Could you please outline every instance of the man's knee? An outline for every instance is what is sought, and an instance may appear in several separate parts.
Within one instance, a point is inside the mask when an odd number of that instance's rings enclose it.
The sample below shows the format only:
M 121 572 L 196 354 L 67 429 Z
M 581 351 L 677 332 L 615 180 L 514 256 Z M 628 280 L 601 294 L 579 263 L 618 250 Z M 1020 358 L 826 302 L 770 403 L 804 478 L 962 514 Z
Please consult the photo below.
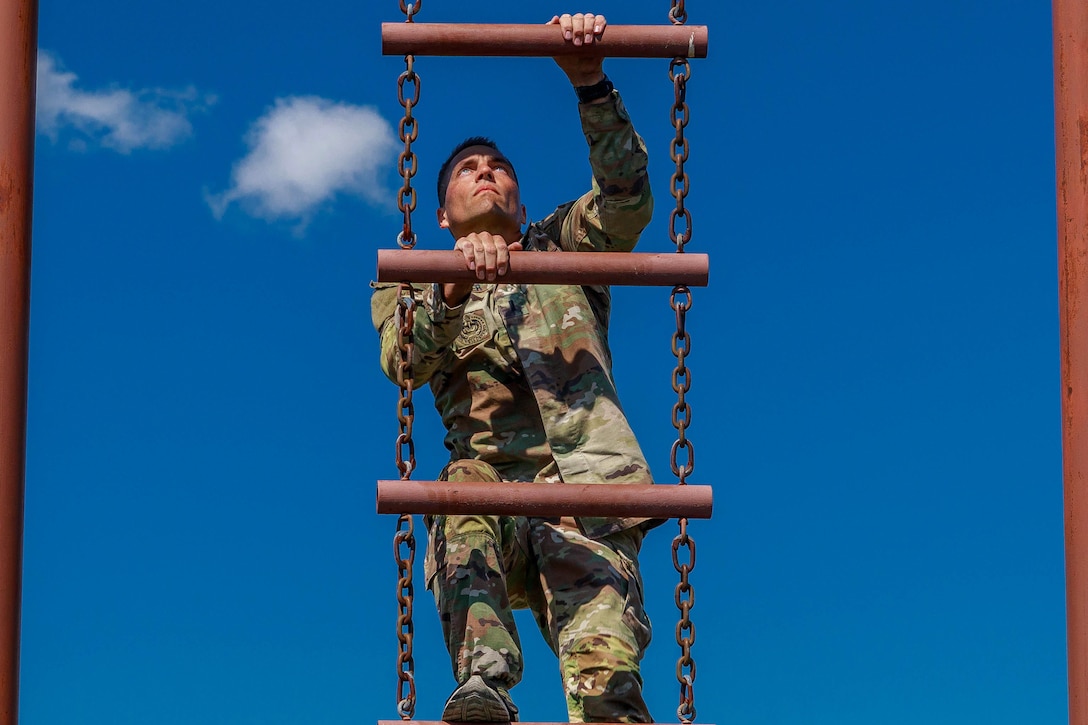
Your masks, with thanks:
M 602 640 L 602 638 L 588 637 L 576 644 L 568 654 L 564 668 L 564 681 L 571 715 L 586 722 L 652 722 L 642 694 L 642 683 L 638 663 L 642 655 L 623 642 Z
M 501 552 L 502 524 L 498 517 L 467 515 L 439 515 L 428 521 L 430 540 L 425 565 L 428 588 L 434 589 L 435 584 L 442 585 L 443 579 L 448 587 L 455 581 L 470 575 L 485 577 L 501 568 L 502 556 Z
M 435 573 L 444 569 L 466 565 L 473 550 L 486 552 L 487 557 L 500 562 L 505 523 L 498 517 L 481 515 L 436 515 L 424 517 L 430 537 L 430 543 L 426 564 L 427 578 L 430 583 Z M 501 482 L 501 478 L 492 466 L 482 461 L 471 459 L 460 459 L 449 462 L 440 473 L 439 480 L 456 482 L 469 481 Z
M 488 463 L 475 459 L 458 459 L 447 464 L 440 475 L 439 480 L 457 482 L 486 482 L 501 483 L 502 479 L 498 472 Z
M 580 697 L 580 707 L 583 720 L 589 722 L 647 723 L 653 721 L 642 694 L 642 680 L 638 673 L 629 671 L 616 671 L 611 673 L 606 682 L 587 689 Z
M 472 568 L 490 571 L 503 568 L 509 563 L 518 535 L 518 522 L 510 517 L 479 515 L 438 515 L 425 518 L 430 535 L 430 544 L 426 564 L 428 582 L 439 571 L 469 566 L 469 561 L 473 558 Z M 448 463 L 441 473 L 439 479 L 455 482 L 481 481 L 502 484 L 502 478 L 494 468 L 485 462 L 474 459 L 459 459 Z

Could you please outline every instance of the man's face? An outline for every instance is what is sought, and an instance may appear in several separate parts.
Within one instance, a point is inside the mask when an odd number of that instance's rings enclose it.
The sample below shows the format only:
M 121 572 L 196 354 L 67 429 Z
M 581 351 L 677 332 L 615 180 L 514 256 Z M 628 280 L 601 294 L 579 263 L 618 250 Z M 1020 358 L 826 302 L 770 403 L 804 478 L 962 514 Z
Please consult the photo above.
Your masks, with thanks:
M 473 232 L 486 231 L 507 235 L 518 233 L 525 218 L 525 211 L 520 202 L 520 194 L 511 163 L 495 149 L 485 146 L 471 146 L 461 151 L 450 164 L 450 178 L 443 207 L 438 210 L 439 225 L 450 230 L 458 237 Z

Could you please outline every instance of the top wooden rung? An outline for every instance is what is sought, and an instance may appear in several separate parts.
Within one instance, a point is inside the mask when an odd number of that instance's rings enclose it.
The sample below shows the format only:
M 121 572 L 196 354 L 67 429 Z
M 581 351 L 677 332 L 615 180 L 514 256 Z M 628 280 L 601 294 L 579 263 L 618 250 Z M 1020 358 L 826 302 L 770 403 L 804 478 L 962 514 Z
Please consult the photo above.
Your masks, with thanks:
M 708 27 L 698 25 L 609 25 L 602 36 L 595 42 L 592 51 L 564 40 L 556 27 L 542 24 L 460 24 L 403 22 L 382 24 L 382 53 L 386 55 L 547 57 L 586 54 L 613 57 L 671 58 L 676 57 L 706 58 L 708 46 Z

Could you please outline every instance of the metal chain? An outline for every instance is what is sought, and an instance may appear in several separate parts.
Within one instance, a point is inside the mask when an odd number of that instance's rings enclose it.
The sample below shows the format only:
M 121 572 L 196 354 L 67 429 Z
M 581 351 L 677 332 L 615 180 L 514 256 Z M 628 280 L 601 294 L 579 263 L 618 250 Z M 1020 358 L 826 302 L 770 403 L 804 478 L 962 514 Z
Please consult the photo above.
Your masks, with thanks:
M 691 349 L 691 339 L 686 329 L 686 315 L 692 304 L 692 293 L 686 286 L 679 285 L 673 289 L 670 305 L 675 312 L 676 326 L 672 341 L 672 351 L 677 360 L 672 377 L 672 387 L 677 396 L 677 401 L 673 406 L 672 423 L 677 432 L 678 437 L 672 446 L 670 454 L 671 469 L 680 484 L 685 484 L 694 467 L 694 448 L 692 442 L 686 437 L 686 429 L 690 425 L 692 413 L 686 397 L 691 385 L 691 374 L 685 360 Z M 679 461 L 680 451 L 684 452 L 684 462 Z
M 690 651 L 695 639 L 695 630 L 690 618 L 690 609 L 694 606 L 695 592 L 687 577 L 695 565 L 695 542 L 687 533 L 687 518 L 679 518 L 680 533 L 674 540 L 672 545 L 674 566 L 680 575 L 680 580 L 676 588 L 675 600 L 681 614 L 676 631 L 676 640 L 681 652 L 675 673 L 680 686 L 680 702 L 677 712 L 679 720 L 686 725 L 694 721 L 696 711 L 694 701 L 695 663 Z M 686 435 L 686 429 L 691 421 L 691 408 L 685 399 L 691 384 L 691 375 L 685 360 L 691 348 L 691 339 L 686 329 L 686 314 L 692 305 L 692 294 L 686 286 L 676 286 L 673 291 L 670 303 L 676 315 L 676 331 L 673 336 L 672 350 L 678 362 L 673 372 L 672 386 L 678 397 L 673 409 L 672 422 L 679 436 L 671 448 L 670 461 L 673 474 L 677 476 L 679 485 L 685 485 L 694 468 L 694 447 Z M 679 553 L 681 548 L 688 551 L 688 561 L 682 564 Z M 678 460 L 681 450 L 686 453 L 684 462 Z
M 399 649 L 397 661 L 397 710 L 401 720 L 410 721 L 414 718 L 416 701 L 413 649 L 413 573 L 416 548 L 412 515 L 402 514 L 398 519 L 394 543 L 394 556 L 398 571 L 396 595 L 398 603 L 397 634 Z M 397 331 L 398 356 L 396 376 L 400 391 L 397 410 L 399 433 L 396 440 L 395 461 L 402 480 L 409 479 L 416 466 L 413 432 L 414 416 L 413 391 L 414 323 L 415 299 L 410 285 L 402 283 L 399 288 L 395 320 Z M 397 238 L 398 246 L 409 249 L 415 246 L 416 236 L 412 229 L 411 215 L 417 206 L 416 192 L 411 183 L 419 165 L 411 146 L 418 136 L 418 124 L 412 113 L 420 98 L 420 79 L 414 70 L 414 55 L 405 55 L 405 70 L 398 78 L 398 99 L 405 112 L 399 124 L 399 136 L 405 147 L 398 157 L 398 170 L 404 181 L 396 202 L 403 215 L 403 227 Z M 411 23 L 422 5 L 422 0 L 407 3 L 399 0 L 400 9 L 406 15 L 406 22 Z M 406 84 L 410 92 L 406 95 Z
M 415 542 L 412 516 L 404 514 L 399 517 L 394 542 L 394 554 L 398 569 L 398 580 L 396 592 L 399 609 L 397 628 L 399 651 L 397 662 L 397 710 L 402 720 L 413 720 L 416 700 L 413 651 L 413 568 L 415 556 Z M 400 391 L 397 412 L 399 431 L 396 441 L 395 460 L 402 480 L 409 479 L 416 465 L 413 437 L 414 411 L 413 395 L 414 383 L 412 364 L 414 353 L 414 315 L 416 304 L 410 284 L 402 283 L 399 289 L 394 320 L 397 332 L 398 357 L 396 375 Z
M 395 458 L 397 467 L 403 480 L 409 479 L 416 465 L 414 443 L 413 439 L 414 409 L 413 397 L 414 383 L 412 364 L 414 353 L 414 313 L 416 304 L 410 284 L 402 283 L 399 289 L 394 321 L 397 331 L 398 358 L 396 371 L 397 383 L 400 389 L 398 401 L 397 416 L 400 430 L 396 442 Z
M 690 612 L 695 602 L 695 591 L 688 579 L 689 573 L 694 569 L 696 560 L 695 542 L 687 533 L 687 518 L 680 518 L 680 534 L 673 539 L 672 550 L 674 567 L 681 577 L 675 591 L 675 602 L 680 612 L 680 618 L 676 628 L 676 640 L 681 650 L 681 655 L 677 661 L 676 676 L 680 686 L 680 703 L 676 713 L 682 724 L 691 724 L 697 715 L 694 700 L 694 684 L 696 676 L 696 665 L 690 650 L 696 639 L 694 623 L 690 619 Z M 687 561 L 680 562 L 680 552 L 682 548 L 687 550 Z
M 417 170 L 418 162 L 411 146 L 418 136 L 418 124 L 412 113 L 413 108 L 418 104 L 420 96 L 420 79 L 414 70 L 414 55 L 405 55 L 406 70 L 398 76 L 398 99 L 405 111 L 399 125 L 399 136 L 405 147 L 398 157 L 398 170 L 404 181 L 397 198 L 398 208 L 403 214 L 403 227 L 397 238 L 398 245 L 402 248 L 409 249 L 415 245 L 416 237 L 412 230 L 411 215 L 417 204 L 416 191 L 412 186 L 412 178 Z M 405 85 L 410 86 L 410 95 L 406 98 Z M 412 22 L 410 14 L 407 22 Z M 410 6 L 418 9 L 418 5 Z
M 675 131 L 675 136 L 670 147 L 670 155 L 676 167 L 670 182 L 670 191 L 676 201 L 676 205 L 670 216 L 669 229 L 670 238 L 681 253 L 692 235 L 692 220 L 690 212 L 685 208 L 685 199 L 689 190 L 689 181 L 684 169 L 684 165 L 688 158 L 689 148 L 684 132 L 689 120 L 689 110 L 686 100 L 686 83 L 692 74 L 688 60 L 683 57 L 676 57 L 670 61 L 669 76 L 674 85 L 674 103 L 671 110 L 671 118 Z M 683 228 L 678 232 L 676 223 L 683 219 Z
M 402 720 L 409 721 L 414 717 L 416 698 L 413 651 L 413 580 L 412 576 L 415 556 L 415 542 L 413 522 L 411 515 L 404 514 L 399 517 L 394 542 L 394 555 L 398 569 L 397 599 L 399 610 L 397 621 L 397 635 L 400 647 L 397 662 L 398 685 L 397 690 L 397 711 Z
M 689 616 L 695 602 L 695 591 L 688 577 L 695 566 L 696 557 L 695 542 L 687 533 L 688 519 L 679 518 L 679 533 L 672 542 L 673 564 L 679 575 L 679 582 L 675 591 L 675 602 L 681 614 L 676 629 L 676 640 L 681 652 L 676 667 L 676 677 L 680 687 L 677 714 L 680 721 L 686 725 L 692 723 L 696 716 L 694 693 L 696 665 L 691 655 L 691 648 L 695 641 L 695 627 Z M 677 476 L 679 485 L 685 485 L 694 468 L 694 447 L 685 432 L 691 421 L 691 409 L 685 398 L 691 386 L 691 374 L 686 365 L 686 357 L 691 351 L 691 339 L 686 329 L 686 315 L 692 304 L 692 293 L 686 286 L 679 285 L 673 288 L 670 303 L 676 317 L 676 329 L 672 341 L 672 350 L 677 362 L 672 379 L 672 387 L 678 399 L 673 409 L 672 422 L 678 436 L 671 449 L 670 461 L 673 474 Z M 677 203 L 670 215 L 669 236 L 681 255 L 692 236 L 692 217 L 685 205 L 690 183 L 683 167 L 689 156 L 689 146 L 684 132 L 689 120 L 689 108 L 686 102 L 686 84 L 691 75 L 691 67 L 686 57 L 676 57 L 670 62 L 669 75 L 674 87 L 674 101 L 671 111 L 671 121 L 676 133 L 670 147 L 670 155 L 676 166 L 670 184 L 670 191 Z M 674 25 L 682 25 L 688 20 L 684 0 L 673 0 L 668 16 Z M 687 552 L 686 561 L 681 562 L 681 549 Z M 683 462 L 677 460 L 683 450 Z
M 413 233 L 411 215 L 417 204 L 416 192 L 412 185 L 412 179 L 417 170 L 417 159 L 410 145 L 418 138 L 418 124 L 412 113 L 413 108 L 418 104 L 420 96 L 420 79 L 414 70 L 414 55 L 405 55 L 406 70 L 398 77 L 398 100 L 404 109 L 404 114 L 399 125 L 399 136 L 405 147 L 398 157 L 398 171 L 404 180 L 397 199 L 398 209 L 403 213 L 403 227 L 397 238 L 397 243 L 402 248 L 409 249 L 415 246 L 417 236 Z M 421 8 L 422 0 L 409 3 L 399 0 L 401 11 L 405 14 L 407 23 L 414 23 L 414 16 Z M 405 84 L 410 85 L 410 97 L 405 97 Z

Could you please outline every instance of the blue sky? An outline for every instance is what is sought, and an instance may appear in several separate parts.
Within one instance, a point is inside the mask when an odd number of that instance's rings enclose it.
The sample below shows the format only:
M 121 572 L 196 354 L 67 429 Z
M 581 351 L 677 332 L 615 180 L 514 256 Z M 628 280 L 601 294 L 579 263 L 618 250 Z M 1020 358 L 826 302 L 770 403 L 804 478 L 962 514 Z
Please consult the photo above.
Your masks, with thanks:
M 711 288 L 697 291 L 691 316 L 694 481 L 716 486 L 716 518 L 696 524 L 696 701 L 702 723 L 1061 723 L 1066 717 L 1065 656 L 1050 18 L 1047 4 L 1022 0 L 917 0 L 911 3 L 781 2 L 688 4 L 690 22 L 711 25 L 710 58 L 695 63 L 690 88 L 692 250 L 711 253 Z M 396 2 L 81 3 L 59 0 L 41 4 L 21 705 L 23 723 L 353 723 L 395 718 L 393 519 L 374 515 L 374 481 L 394 477 L 395 390 L 378 371 L 368 303 L 376 249 L 395 244 L 396 77 L 404 62 L 380 56 L 379 23 L 402 19 Z M 492 134 L 517 166 L 530 216 L 538 217 L 587 188 L 589 176 L 572 93 L 550 60 L 421 59 L 419 244 L 442 249 L 452 241 L 433 224 L 433 178 L 448 149 L 467 135 Z M 664 289 L 618 289 L 612 336 L 619 390 L 659 479 L 668 480 L 672 316 Z M 606 65 L 649 145 L 658 210 L 640 249 L 668 252 L 668 61 L 627 60 Z M 647 698 L 658 721 L 676 720 L 672 525 L 648 537 L 642 556 L 656 637 L 645 664 Z M 416 649 L 421 719 L 435 719 L 453 683 L 428 594 L 418 592 Z M 523 618 L 530 671 L 514 696 L 527 720 L 565 720 L 555 661 Z M 542 2 L 425 1 L 420 21 L 541 22 L 564 8 Z M 422 393 L 417 434 L 421 477 L 432 477 L 445 460 L 436 416 Z M 614 23 L 665 23 L 669 2 L 640 0 L 596 6 Z

